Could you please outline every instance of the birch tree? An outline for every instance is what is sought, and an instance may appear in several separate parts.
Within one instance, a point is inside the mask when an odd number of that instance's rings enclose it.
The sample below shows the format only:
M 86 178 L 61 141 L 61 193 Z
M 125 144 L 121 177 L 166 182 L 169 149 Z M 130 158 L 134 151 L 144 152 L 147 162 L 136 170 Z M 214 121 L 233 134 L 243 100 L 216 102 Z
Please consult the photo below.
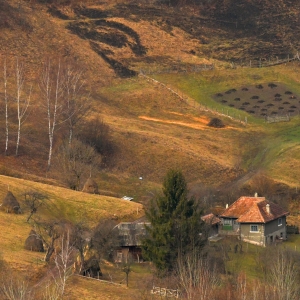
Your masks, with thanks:
M 9 132 L 8 113 L 8 102 L 7 83 L 8 77 L 7 72 L 7 68 L 6 59 L 4 60 L 3 75 L 4 91 L 4 95 L 5 113 L 5 155 L 7 155 L 8 146 L 9 136 Z
M 18 126 L 17 133 L 16 150 L 15 154 L 17 157 L 19 148 L 21 133 L 21 127 L 25 120 L 26 120 L 27 112 L 30 102 L 31 92 L 32 88 L 31 86 L 27 96 L 22 94 L 25 94 L 24 89 L 24 83 L 25 79 L 24 72 L 24 67 L 23 63 L 20 63 L 18 57 L 16 60 L 15 81 L 16 79 L 16 94 L 17 112 L 17 116 Z
M 49 143 L 49 150 L 48 155 L 47 170 L 50 170 L 53 149 L 54 135 L 58 125 L 59 119 L 62 114 L 63 99 L 64 93 L 64 89 L 63 78 L 61 68 L 61 61 L 58 62 L 57 66 L 52 66 L 49 59 L 44 65 L 41 77 L 40 89 L 44 102 L 44 106 L 46 111 Z
M 72 253 L 74 249 L 72 245 L 70 243 L 69 230 L 67 233 L 66 239 L 62 236 L 60 248 L 61 248 L 59 253 L 57 253 L 54 259 L 55 267 L 56 267 L 52 272 L 52 276 L 58 291 L 60 295 L 60 299 L 63 299 L 68 278 L 73 274 L 73 269 L 72 271 L 73 264 Z
M 49 170 L 51 165 L 53 150 L 55 135 L 59 125 L 67 122 L 69 134 L 69 143 L 71 143 L 73 136 L 74 128 L 79 121 L 85 116 L 89 109 L 89 103 L 83 96 L 83 87 L 84 83 L 82 79 L 82 73 L 69 65 L 65 65 L 59 60 L 57 64 L 52 65 L 49 59 L 43 66 L 40 85 L 40 89 L 43 100 L 43 105 L 45 109 L 48 129 L 49 147 L 47 169 Z

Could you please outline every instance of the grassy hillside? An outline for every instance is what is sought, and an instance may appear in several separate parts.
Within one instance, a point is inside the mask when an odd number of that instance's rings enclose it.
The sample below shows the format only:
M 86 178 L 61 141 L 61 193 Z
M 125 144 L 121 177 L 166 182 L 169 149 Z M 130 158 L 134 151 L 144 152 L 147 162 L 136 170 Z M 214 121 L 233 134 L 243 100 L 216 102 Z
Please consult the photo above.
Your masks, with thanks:
M 24 202 L 24 193 L 31 191 L 35 191 L 48 196 L 49 200 L 46 201 L 46 206 L 42 207 L 36 214 L 43 219 L 53 218 L 68 220 L 75 223 L 82 222 L 91 227 L 95 227 L 100 220 L 107 219 L 112 219 L 120 221 L 136 219 L 144 214 L 143 208 L 140 204 L 106 196 L 93 195 L 81 192 L 77 192 L 67 189 L 10 177 L 0 176 L 0 182 L 1 186 L 0 193 L 0 197 L 4 200 L 8 188 L 15 196 L 20 204 L 24 214 L 16 215 L 0 211 L 1 217 L 0 225 L 1 237 L 1 254 L 3 259 L 9 261 L 14 267 L 18 265 L 25 268 L 28 263 L 32 263 L 37 259 L 41 258 L 40 254 L 32 253 L 23 249 L 25 240 L 33 226 L 25 221 L 29 214 L 29 209 Z

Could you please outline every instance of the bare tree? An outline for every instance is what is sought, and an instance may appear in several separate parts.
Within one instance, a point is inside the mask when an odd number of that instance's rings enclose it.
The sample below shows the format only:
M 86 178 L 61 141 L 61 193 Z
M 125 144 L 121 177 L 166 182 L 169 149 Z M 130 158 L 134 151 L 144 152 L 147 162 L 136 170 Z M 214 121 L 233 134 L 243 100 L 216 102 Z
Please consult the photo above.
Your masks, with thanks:
M 132 259 L 128 258 L 127 257 L 126 261 L 123 261 L 121 267 L 122 272 L 124 272 L 126 276 L 126 285 L 128 288 L 129 280 L 129 275 L 132 270 Z
M 15 72 L 16 78 L 16 93 L 17 113 L 18 127 L 17 131 L 16 152 L 15 151 L 16 156 L 18 155 L 21 133 L 21 127 L 24 122 L 26 119 L 26 115 L 30 102 L 31 93 L 32 87 L 30 87 L 28 94 L 28 95 L 23 97 L 24 87 L 24 79 L 25 81 L 24 72 L 24 67 L 22 63 L 20 63 L 18 57 L 16 60 L 16 74 Z
M 7 84 L 8 80 L 7 67 L 6 58 L 4 61 L 3 74 L 4 90 L 4 94 L 5 112 L 5 155 L 7 155 L 8 146 L 9 136 L 9 131 L 8 112 L 8 101 Z
M 87 226 L 82 223 L 78 223 L 73 225 L 71 236 L 71 241 L 74 248 L 75 249 L 79 252 L 79 267 L 77 271 L 80 274 L 83 268 L 83 267 L 85 260 L 85 254 L 88 249 L 90 245 L 90 230 Z
M 88 177 L 90 176 L 92 172 L 96 171 L 100 165 L 101 159 L 100 155 L 95 151 L 94 147 L 88 145 L 82 142 L 76 138 L 70 143 L 67 141 L 63 142 L 59 148 L 56 156 L 57 166 L 63 176 L 63 180 L 68 184 L 71 189 L 79 190 L 81 186 L 81 180 L 83 176 Z
M 40 88 L 41 93 L 44 100 L 44 106 L 46 110 L 48 129 L 49 147 L 47 167 L 48 171 L 50 169 L 53 149 L 54 135 L 55 131 L 60 120 L 59 119 L 62 114 L 63 103 L 64 89 L 63 77 L 61 67 L 61 61 L 59 60 L 58 65 L 52 68 L 50 60 L 49 60 L 44 64 L 41 77 Z
M 64 65 L 60 59 L 57 64 L 52 65 L 49 59 L 43 66 L 40 83 L 40 89 L 42 97 L 44 100 L 44 106 L 46 113 L 48 126 L 49 149 L 47 166 L 49 171 L 51 164 L 55 133 L 59 125 L 68 121 L 69 139 L 69 143 L 71 143 L 75 125 L 85 116 L 89 109 L 89 102 L 86 97 L 83 96 L 83 87 L 84 83 L 82 79 L 82 73 L 74 69 L 69 65 Z
M 27 217 L 27 222 L 29 222 L 32 216 L 37 212 L 38 208 L 44 204 L 45 204 L 45 201 L 49 199 L 47 195 L 40 193 L 36 191 L 29 191 L 25 193 L 24 192 L 25 202 L 24 200 L 25 205 L 29 208 L 30 212 L 28 218 Z
M 31 292 L 28 284 L 26 281 L 17 279 L 13 280 L 14 279 L 10 279 L 0 287 L 1 291 L 5 298 L 3 299 L 14 300 L 28 300 L 32 299 L 33 296 Z
M 116 225 L 116 223 L 112 220 L 101 220 L 93 231 L 91 241 L 91 249 L 93 249 L 97 252 L 98 259 L 103 258 L 112 260 L 113 256 L 114 250 L 118 244 L 118 231 L 114 229 Z
M 58 300 L 60 297 L 60 293 L 59 289 L 56 285 L 51 282 L 48 282 L 43 288 L 43 294 L 41 296 L 42 299 L 45 300 Z
M 44 221 L 34 220 L 34 224 L 35 230 L 36 231 L 39 238 L 41 238 L 44 244 L 47 248 L 46 253 L 44 259 L 45 262 L 49 262 L 51 257 L 55 250 L 55 243 L 62 235 L 62 222 L 56 220 Z
M 274 287 L 276 295 L 276 299 L 281 300 L 294 300 L 299 299 L 300 294 L 299 285 L 299 254 L 292 251 L 277 247 L 274 251 L 272 258 L 272 264 L 269 266 L 268 275 L 270 283 Z
M 65 239 L 62 235 L 60 247 L 60 252 L 56 254 L 54 261 L 55 263 L 55 269 L 52 270 L 52 275 L 55 285 L 56 285 L 60 295 L 60 298 L 63 299 L 64 294 L 67 280 L 73 273 L 73 263 L 72 254 L 74 249 L 72 245 L 70 243 L 70 238 L 69 231 L 68 231 Z
M 179 256 L 176 269 L 179 282 L 181 289 L 184 290 L 187 299 L 196 299 L 203 300 L 210 299 L 212 295 L 214 289 L 219 283 L 218 276 L 215 267 L 210 265 L 207 259 L 199 253 L 195 252 L 184 256 L 185 257 Z
M 260 170 L 252 179 L 252 183 L 254 192 L 258 193 L 258 196 L 270 197 L 273 196 L 273 195 L 275 191 L 275 182 L 270 178 L 266 175 L 264 171 Z
M 88 95 L 84 95 L 84 82 L 82 79 L 82 72 L 68 65 L 66 68 L 64 76 L 65 87 L 66 97 L 64 108 L 64 116 L 67 121 L 68 125 L 69 137 L 69 143 L 71 143 L 74 135 L 74 129 L 78 122 L 87 114 L 90 109 L 90 103 Z
M 248 294 L 249 294 L 247 289 L 248 287 L 247 277 L 245 273 L 244 272 L 240 272 L 237 277 L 236 280 L 236 295 L 237 299 L 242 300 L 247 300 L 251 298 L 248 298 Z M 251 299 L 252 300 L 252 297 Z

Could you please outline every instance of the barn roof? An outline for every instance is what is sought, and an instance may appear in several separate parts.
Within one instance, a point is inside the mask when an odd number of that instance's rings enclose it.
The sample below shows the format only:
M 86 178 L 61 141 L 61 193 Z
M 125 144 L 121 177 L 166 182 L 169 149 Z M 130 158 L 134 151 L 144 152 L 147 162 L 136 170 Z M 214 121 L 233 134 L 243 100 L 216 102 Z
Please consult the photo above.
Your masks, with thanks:
M 208 214 L 204 216 L 201 217 L 202 220 L 206 223 L 210 225 L 214 225 L 219 223 L 222 221 L 212 213 L 211 213 L 209 214 Z
M 139 246 L 142 244 L 142 240 L 146 235 L 147 233 L 145 228 L 145 224 L 150 226 L 150 223 L 140 222 L 139 223 L 133 222 L 123 222 L 119 224 L 114 228 L 118 229 L 118 236 L 120 244 L 120 246 Z

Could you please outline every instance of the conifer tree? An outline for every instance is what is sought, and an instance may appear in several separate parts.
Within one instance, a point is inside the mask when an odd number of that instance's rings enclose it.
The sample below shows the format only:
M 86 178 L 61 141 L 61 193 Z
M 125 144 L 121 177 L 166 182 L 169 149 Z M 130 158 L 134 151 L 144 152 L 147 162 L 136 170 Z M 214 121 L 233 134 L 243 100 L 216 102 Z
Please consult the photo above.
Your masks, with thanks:
M 183 174 L 177 170 L 170 170 L 165 177 L 163 185 L 163 194 L 152 201 L 149 210 L 145 213 L 152 226 L 146 226 L 147 236 L 144 240 L 142 245 L 145 258 L 151 260 L 155 265 L 158 272 L 162 275 L 167 272 L 172 271 L 176 264 L 178 257 L 192 251 L 201 251 L 205 243 L 205 235 L 200 234 L 204 227 L 203 221 L 201 219 L 201 212 L 198 207 L 193 198 L 188 199 L 187 192 L 187 185 Z

